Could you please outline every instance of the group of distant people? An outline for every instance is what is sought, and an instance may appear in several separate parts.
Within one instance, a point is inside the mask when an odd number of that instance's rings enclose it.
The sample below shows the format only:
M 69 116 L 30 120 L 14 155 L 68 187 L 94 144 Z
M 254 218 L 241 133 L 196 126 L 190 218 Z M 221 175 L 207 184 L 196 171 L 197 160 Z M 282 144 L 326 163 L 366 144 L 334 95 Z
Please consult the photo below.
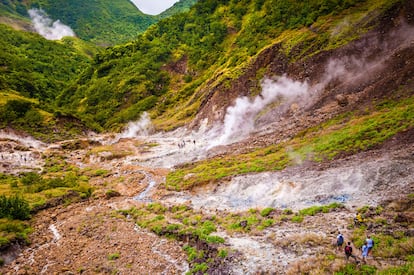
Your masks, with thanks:
M 361 252 L 362 262 L 365 263 L 368 256 L 372 254 L 372 250 L 374 246 L 374 242 L 372 238 L 368 235 L 362 247 L 361 248 Z M 347 260 L 348 261 L 350 257 L 354 259 L 357 264 L 359 264 L 359 262 L 358 257 L 353 254 L 353 249 L 351 244 L 352 243 L 348 241 L 344 248 L 344 252 Z M 337 250 L 341 250 L 345 242 L 345 238 L 339 231 L 336 240 L 336 242 Z
M 183 141 L 178 143 L 178 147 L 179 149 L 184 148 L 186 144 L 185 140 L 181 140 Z M 194 140 L 191 142 L 195 145 L 196 144 L 196 140 Z M 190 142 L 192 141 L 187 141 Z

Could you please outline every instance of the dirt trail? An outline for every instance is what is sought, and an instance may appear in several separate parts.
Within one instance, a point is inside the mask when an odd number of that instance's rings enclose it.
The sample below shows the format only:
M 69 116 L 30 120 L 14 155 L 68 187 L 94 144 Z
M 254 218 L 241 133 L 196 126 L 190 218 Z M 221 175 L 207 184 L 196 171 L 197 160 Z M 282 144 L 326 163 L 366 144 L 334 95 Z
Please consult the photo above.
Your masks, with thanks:
M 180 274 L 188 268 L 180 263 L 185 263 L 185 256 L 182 251 L 181 246 L 174 242 L 161 239 L 155 235 L 136 227 L 130 220 L 121 218 L 114 213 L 114 208 L 121 207 L 115 202 L 109 202 L 92 201 L 40 212 L 35 218 L 34 231 L 32 238 L 33 244 L 18 257 L 5 274 L 71 274 L 70 272 L 89 274 L 101 273 L 106 274 L 143 274 L 149 272 L 159 274 Z M 123 198 L 121 204 L 125 207 L 125 202 Z M 134 205 L 131 201 L 129 206 Z

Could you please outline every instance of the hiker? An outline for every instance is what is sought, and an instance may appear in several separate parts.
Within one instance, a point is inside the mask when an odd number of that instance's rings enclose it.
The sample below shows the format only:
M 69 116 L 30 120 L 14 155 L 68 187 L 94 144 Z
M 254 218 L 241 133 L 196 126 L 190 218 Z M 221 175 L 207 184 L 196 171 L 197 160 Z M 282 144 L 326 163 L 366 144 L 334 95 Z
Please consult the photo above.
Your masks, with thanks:
M 365 264 L 366 263 L 366 259 L 368 255 L 368 248 L 367 241 L 365 241 L 364 244 L 361 249 L 362 253 L 362 260 Z
M 354 224 L 356 225 L 360 225 L 364 223 L 364 220 L 361 214 L 362 213 L 357 213 L 355 218 L 354 219 Z
M 344 238 L 342 234 L 339 231 L 338 233 L 337 240 L 336 242 L 337 246 L 337 250 L 340 250 L 344 242 Z
M 349 243 L 345 246 L 344 250 L 347 262 L 349 259 L 349 257 L 352 257 L 355 261 L 356 264 L 360 263 L 359 262 L 356 256 L 352 254 L 353 248 L 352 250 L 351 242 L 347 242 Z
M 374 245 L 374 242 L 372 238 L 368 235 L 366 241 L 368 249 L 367 256 L 369 256 L 369 255 L 373 253 L 371 252 Z

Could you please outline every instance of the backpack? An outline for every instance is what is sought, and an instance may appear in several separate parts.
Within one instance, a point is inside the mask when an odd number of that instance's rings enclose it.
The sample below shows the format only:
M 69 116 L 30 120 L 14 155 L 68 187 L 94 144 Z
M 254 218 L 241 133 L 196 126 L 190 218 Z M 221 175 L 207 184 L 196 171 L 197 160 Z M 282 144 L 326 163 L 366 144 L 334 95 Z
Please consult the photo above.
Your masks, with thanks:
M 352 253 L 352 247 L 347 245 L 345 248 L 345 254 L 347 255 L 351 255 Z
M 338 244 L 341 244 L 339 245 L 343 244 L 344 240 L 344 237 L 341 235 L 339 235 L 338 240 Z

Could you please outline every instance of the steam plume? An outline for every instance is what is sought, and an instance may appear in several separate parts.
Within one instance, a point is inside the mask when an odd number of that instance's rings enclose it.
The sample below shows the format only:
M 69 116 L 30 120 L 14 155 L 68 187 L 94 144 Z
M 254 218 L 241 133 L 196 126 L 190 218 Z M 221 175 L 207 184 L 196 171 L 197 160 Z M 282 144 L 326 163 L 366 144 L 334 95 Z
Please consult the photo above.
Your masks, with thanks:
M 58 20 L 53 22 L 42 9 L 30 9 L 28 12 L 30 17 L 32 20 L 35 30 L 41 35 L 45 38 L 49 40 L 59 40 L 66 36 L 75 36 L 75 34 L 69 26 L 65 25 Z
M 275 80 L 269 79 L 264 79 L 262 82 L 262 93 L 252 100 L 247 97 L 238 98 L 233 106 L 228 107 L 224 120 L 224 124 L 218 139 L 210 145 L 213 146 L 225 144 L 237 141 L 245 137 L 255 129 L 255 119 L 264 108 L 271 103 L 279 99 L 290 103 L 292 99 L 307 95 L 310 89 L 307 82 L 301 82 L 292 80 L 285 76 L 282 76 Z
M 148 135 L 151 129 L 151 120 L 147 112 L 144 112 L 141 116 L 139 120 L 135 122 L 130 122 L 128 125 L 126 130 L 121 133 L 118 137 L 118 140 L 122 138 L 130 138 L 135 137 L 139 135 L 144 135 L 144 136 Z

